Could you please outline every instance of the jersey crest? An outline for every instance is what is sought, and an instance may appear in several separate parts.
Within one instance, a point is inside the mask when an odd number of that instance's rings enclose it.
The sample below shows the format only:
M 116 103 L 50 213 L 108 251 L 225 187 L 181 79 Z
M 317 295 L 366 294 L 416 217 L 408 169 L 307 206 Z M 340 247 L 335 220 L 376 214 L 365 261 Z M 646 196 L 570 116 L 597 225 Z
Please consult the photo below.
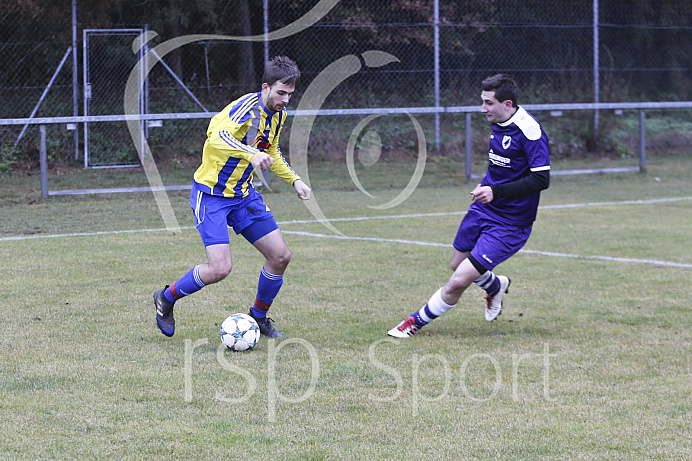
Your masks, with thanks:
M 271 145 L 262 134 L 258 134 L 258 135 L 252 143 L 251 146 L 255 147 L 263 151 L 268 149 L 272 146 Z
M 489 165 L 485 176 L 481 184 L 485 186 L 491 186 L 495 184 L 506 184 L 520 181 L 530 175 L 532 171 L 550 170 L 549 153 L 549 142 L 547 137 L 536 120 L 522 108 L 518 108 L 515 114 L 505 122 L 493 124 L 489 147 Z M 501 222 L 519 227 L 529 226 L 534 222 L 539 201 L 540 193 L 536 192 L 520 196 L 498 198 L 486 204 L 474 203 L 473 208 L 482 209 L 487 214 Z

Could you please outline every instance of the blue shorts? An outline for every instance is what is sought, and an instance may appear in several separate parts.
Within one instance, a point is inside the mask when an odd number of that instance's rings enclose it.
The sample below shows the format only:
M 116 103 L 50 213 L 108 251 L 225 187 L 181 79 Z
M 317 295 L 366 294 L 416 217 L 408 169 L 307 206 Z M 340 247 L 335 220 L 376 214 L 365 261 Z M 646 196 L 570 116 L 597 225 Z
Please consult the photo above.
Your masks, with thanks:
M 241 234 L 251 243 L 278 228 L 271 211 L 264 202 L 260 194 L 253 189 L 247 197 L 239 199 L 211 195 L 201 191 L 193 184 L 190 200 L 190 205 L 194 214 L 196 226 L 205 246 L 230 243 L 228 227 L 232 227 L 236 234 Z
M 453 243 L 454 248 L 461 252 L 470 252 L 472 257 L 479 263 L 488 270 L 493 270 L 496 266 L 505 261 L 515 254 L 525 245 L 532 231 L 532 227 L 516 227 L 500 223 L 475 210 L 470 209 L 463 219 Z

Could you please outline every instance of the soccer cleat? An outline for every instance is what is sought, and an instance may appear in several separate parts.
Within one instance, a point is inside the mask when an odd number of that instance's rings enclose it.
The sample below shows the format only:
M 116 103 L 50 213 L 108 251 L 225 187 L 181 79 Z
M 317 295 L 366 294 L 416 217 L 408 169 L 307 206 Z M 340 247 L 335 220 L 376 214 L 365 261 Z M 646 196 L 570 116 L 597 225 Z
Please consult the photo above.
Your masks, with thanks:
M 419 328 L 418 327 L 413 316 L 410 316 L 404 320 L 397 326 L 389 331 L 388 334 L 390 336 L 400 338 L 407 338 L 417 333 Z
M 497 276 L 500 282 L 500 289 L 498 293 L 492 297 L 486 296 L 487 305 L 485 313 L 486 320 L 490 322 L 495 320 L 501 313 L 503 305 L 503 295 L 508 292 L 511 281 L 508 277 L 501 275 Z
M 174 303 L 167 300 L 164 295 L 164 291 L 168 288 L 168 284 L 165 288 L 157 290 L 154 294 L 154 300 L 156 311 L 156 318 L 158 327 L 164 335 L 170 337 L 174 335 L 175 327 L 175 322 L 173 312 Z
M 249 314 L 257 323 L 259 327 L 261 334 L 266 336 L 270 338 L 279 338 L 284 336 L 271 324 L 275 321 L 270 318 L 262 318 L 256 317 L 253 313 L 251 309 Z

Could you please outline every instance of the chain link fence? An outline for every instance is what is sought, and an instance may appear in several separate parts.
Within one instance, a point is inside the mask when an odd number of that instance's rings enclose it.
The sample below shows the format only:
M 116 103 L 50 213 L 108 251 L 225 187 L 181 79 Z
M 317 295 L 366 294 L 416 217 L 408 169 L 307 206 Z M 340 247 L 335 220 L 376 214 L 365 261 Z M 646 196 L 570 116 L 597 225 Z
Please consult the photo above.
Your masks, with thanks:
M 617 2 L 570 0 L 557 2 L 506 0 L 440 0 L 437 15 L 434 1 L 384 0 L 377 2 L 355 0 L 298 2 L 293 0 L 218 2 L 121 1 L 116 4 L 101 0 L 75 0 L 76 22 L 73 27 L 71 4 L 42 0 L 4 1 L 0 8 L 0 118 L 72 116 L 77 105 L 78 115 L 123 114 L 123 87 L 137 60 L 130 39 L 104 33 L 84 54 L 83 30 L 142 29 L 158 34 L 148 44 L 149 48 L 195 34 L 225 36 L 260 36 L 266 31 L 296 30 L 265 42 L 200 38 L 172 50 L 149 72 L 141 104 L 148 113 L 215 112 L 243 93 L 257 90 L 265 57 L 286 53 L 299 63 L 304 76 L 295 96 L 297 103 L 312 81 L 345 55 L 358 57 L 361 68 L 332 90 L 324 101 L 324 108 L 353 108 L 478 105 L 479 81 L 499 71 L 512 74 L 520 85 L 520 103 L 550 103 L 691 100 L 692 92 L 692 3 L 687 0 L 621 0 Z M 198 158 L 208 120 L 190 119 L 145 126 L 155 156 Z M 572 114 L 552 124 L 568 133 L 558 152 L 575 153 L 597 148 L 614 132 L 612 114 L 603 114 L 597 126 L 592 112 Z M 136 163 L 124 123 L 93 124 L 94 136 L 89 149 L 98 165 Z M 20 139 L 21 127 L 0 127 L 0 173 L 23 163 L 36 164 L 39 128 L 30 125 Z M 78 136 L 63 127 L 50 127 L 49 161 L 75 162 L 84 149 L 83 125 Z M 349 136 L 340 132 L 340 121 L 321 116 L 314 140 L 318 152 L 337 152 L 333 138 Z M 463 141 L 463 118 L 443 117 L 441 155 L 454 155 Z M 398 59 L 384 66 L 370 68 L 363 60 L 363 52 L 380 50 Z M 92 96 L 99 96 L 99 105 L 85 114 L 85 66 L 89 65 Z M 310 26 L 296 29 L 318 10 L 324 13 Z M 436 124 L 432 116 L 420 116 L 427 128 Z M 77 75 L 78 101 L 73 97 L 73 73 Z M 399 145 L 415 134 L 400 133 Z M 402 149 L 392 144 L 392 154 Z M 68 53 L 66 65 L 58 67 Z

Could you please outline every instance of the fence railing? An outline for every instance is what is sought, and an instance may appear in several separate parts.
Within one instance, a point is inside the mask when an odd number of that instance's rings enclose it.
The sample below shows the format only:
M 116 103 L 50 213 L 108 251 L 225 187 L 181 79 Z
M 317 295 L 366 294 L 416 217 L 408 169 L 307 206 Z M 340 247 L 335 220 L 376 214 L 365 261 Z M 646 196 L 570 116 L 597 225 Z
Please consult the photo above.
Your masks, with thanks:
M 111 193 L 155 190 L 152 188 L 129 188 L 81 191 L 50 191 L 48 187 L 46 140 L 46 125 L 59 124 L 71 125 L 82 123 L 200 119 L 209 119 L 217 114 L 209 112 L 198 112 L 194 113 L 173 113 L 126 115 L 113 115 L 62 117 L 49 117 L 0 119 L 0 126 L 40 125 L 40 163 L 42 196 L 82 193 Z M 692 100 L 679 102 L 654 102 L 531 104 L 521 105 L 530 112 L 548 111 L 555 116 L 560 116 L 562 111 L 585 110 L 639 110 L 639 165 L 633 167 L 551 171 L 551 175 L 587 174 L 635 171 L 642 172 L 646 171 L 646 110 L 692 109 Z M 465 113 L 465 177 L 468 182 L 472 178 L 482 177 L 482 174 L 472 173 L 471 114 L 479 112 L 479 106 L 451 106 L 449 107 L 420 107 L 386 108 L 294 110 L 288 110 L 288 115 L 293 117 L 308 116 L 332 116 L 386 114 L 442 114 Z M 188 186 L 165 186 L 163 190 L 178 190 Z

